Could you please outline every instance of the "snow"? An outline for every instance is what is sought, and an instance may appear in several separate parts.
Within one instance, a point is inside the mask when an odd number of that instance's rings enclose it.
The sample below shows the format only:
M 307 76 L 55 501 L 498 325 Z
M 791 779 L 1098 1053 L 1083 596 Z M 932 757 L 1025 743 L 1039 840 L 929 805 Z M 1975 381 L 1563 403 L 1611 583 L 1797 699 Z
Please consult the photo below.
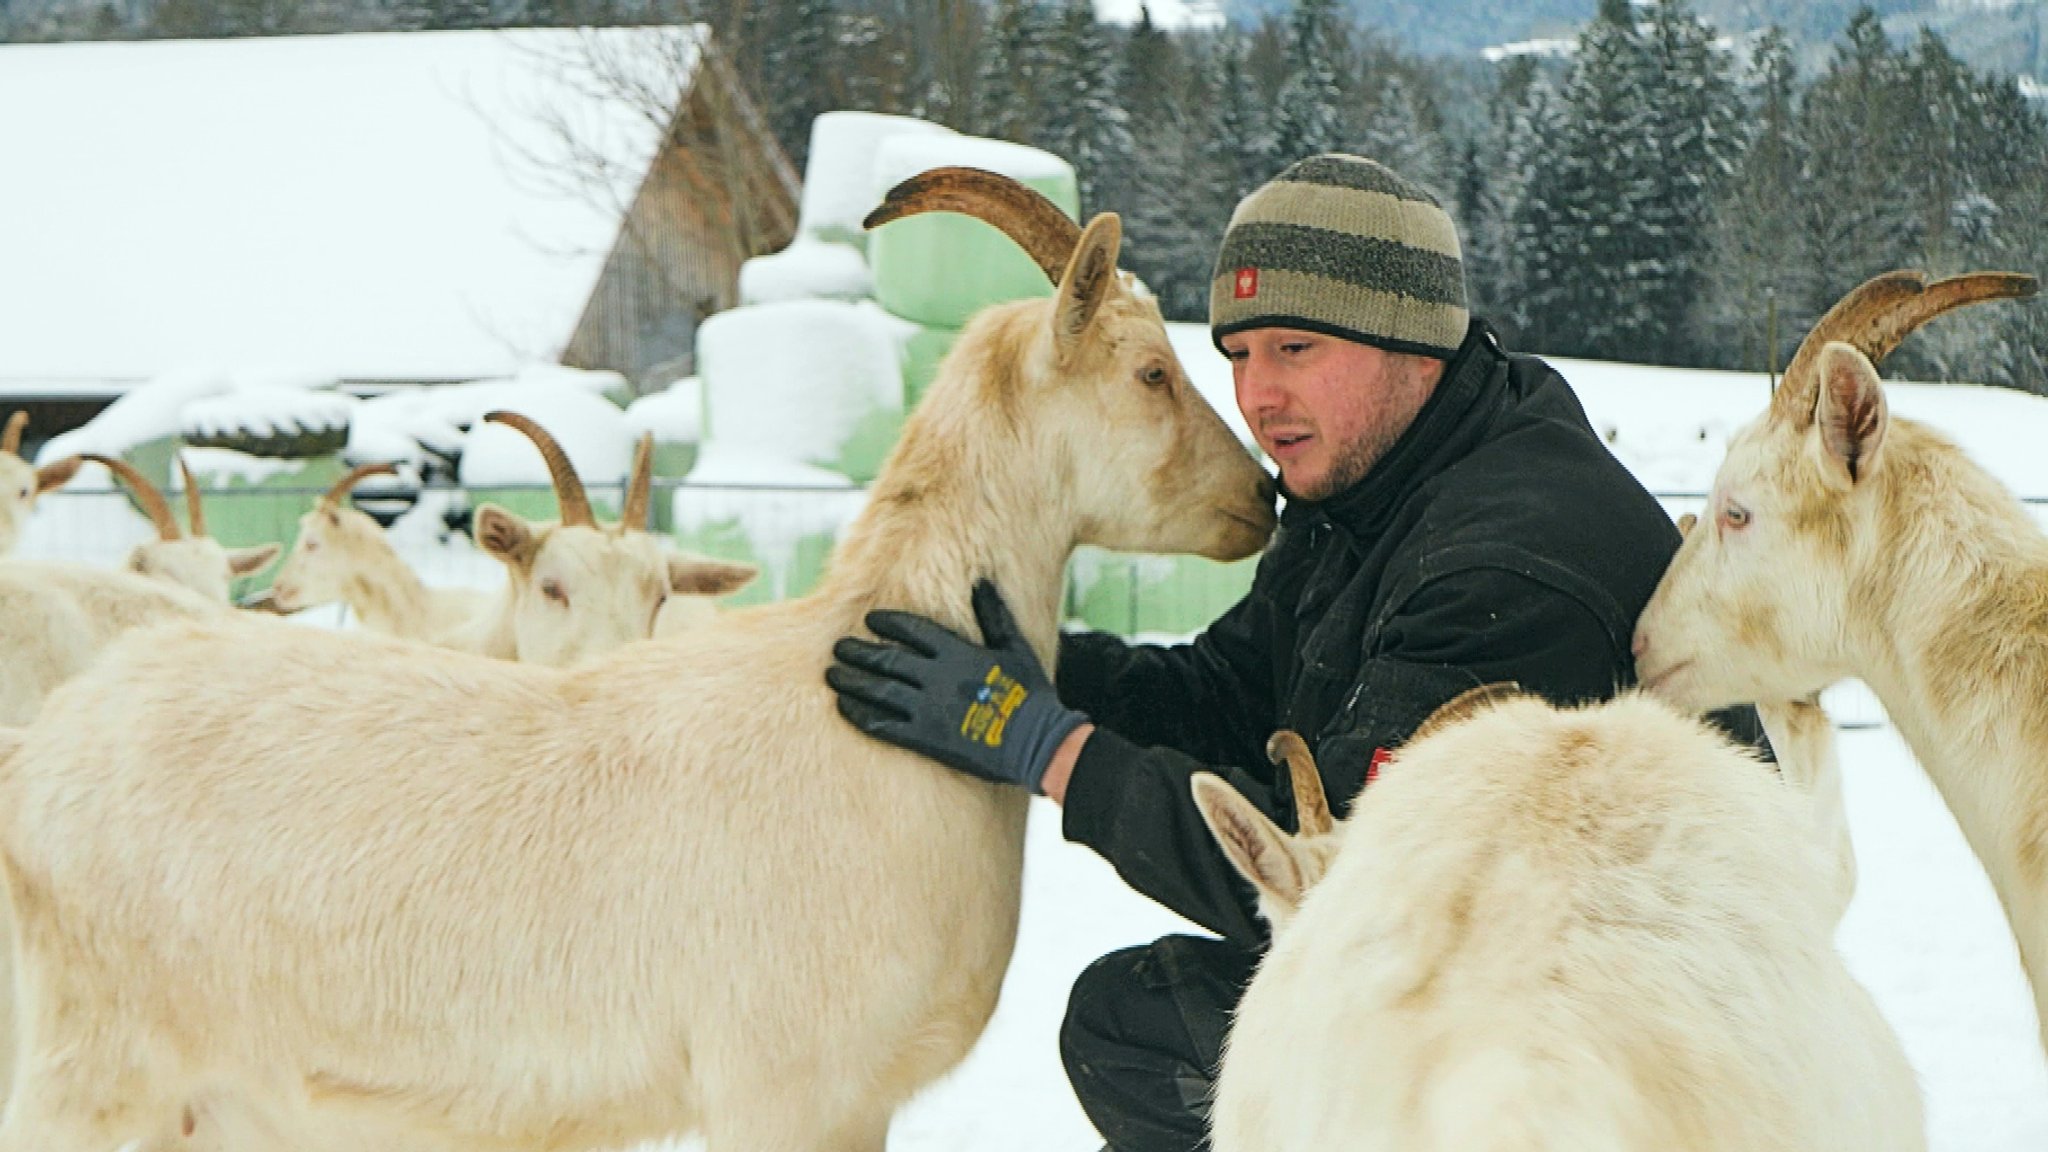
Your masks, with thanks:
M 1527 55 L 1548 58 L 1561 58 L 1573 56 L 1577 52 L 1578 43 L 1576 39 L 1556 38 L 1541 38 L 1487 46 L 1481 50 L 1482 57 L 1491 64 L 1514 57 Z
M 730 310 L 708 317 L 698 330 L 698 363 L 707 397 L 708 437 L 728 453 L 753 454 L 774 460 L 830 465 L 858 426 L 878 410 L 900 412 L 905 404 L 899 351 L 909 325 L 870 303 L 792 301 Z
M 490 408 L 508 410 L 529 417 L 557 440 L 580 479 L 591 486 L 618 482 L 630 472 L 633 441 L 623 411 L 605 399 L 585 391 L 560 388 L 545 384 L 507 383 L 486 391 Z M 537 447 L 519 430 L 482 420 L 479 412 L 463 444 L 459 481 L 469 487 L 548 485 L 552 479 Z
M 1152 23 L 1162 29 L 1221 29 L 1227 21 L 1223 0 L 1095 0 L 1095 9 L 1098 19 L 1106 23 L 1133 26 L 1140 21 L 1142 9 L 1148 12 Z
M 181 410 L 182 433 L 188 437 L 213 437 L 238 432 L 261 435 L 343 429 L 348 425 L 352 411 L 360 401 L 339 392 L 282 387 L 265 388 L 244 388 L 187 402 Z
M 1706 493 L 1725 451 L 1726 440 L 1767 408 L 1770 382 L 1763 374 L 1666 368 L 1554 358 L 1549 362 L 1565 376 L 1579 396 L 1596 430 L 1645 486 L 1661 493 Z M 1892 413 L 1928 424 L 1955 439 L 1979 463 L 2024 499 L 2048 499 L 2048 455 L 2038 451 L 2043 428 L 2048 426 L 2048 398 L 1999 388 L 1886 380 L 1885 394 Z
M 626 409 L 625 422 L 628 433 L 635 440 L 645 433 L 653 433 L 658 443 L 697 443 L 701 437 L 703 405 L 702 379 L 693 376 L 676 381 L 666 389 L 637 399 Z
M 0 344 L 0 380 L 84 377 L 136 382 L 176 368 L 225 363 L 352 379 L 459 379 L 506 373 L 524 358 L 555 359 L 570 336 L 660 134 L 656 120 L 613 98 L 577 62 L 588 57 L 624 79 L 657 73 L 690 56 L 691 29 L 671 28 L 438 32 L 185 41 L 0 46 L 0 154 L 21 178 L 0 181 L 0 243 L 10 274 L 0 278 L 0 314 L 9 317 L 8 339 Z M 607 162 L 602 178 L 573 186 L 562 177 L 560 125 Z
M 889 185 L 873 182 L 874 157 L 883 140 L 902 135 L 953 136 L 953 129 L 911 117 L 853 111 L 835 111 L 820 114 L 813 119 L 799 211 L 799 233 L 823 240 L 862 244 L 864 233 L 861 220 L 877 205 Z
M 873 296 L 873 279 L 862 251 L 851 244 L 817 239 L 801 232 L 788 247 L 777 253 L 749 259 L 740 268 L 738 283 L 741 304 L 751 305 L 812 298 L 859 300 Z
M 256 486 L 273 477 L 298 471 L 302 465 L 296 461 L 256 456 L 229 449 L 188 447 L 180 450 L 179 455 L 193 475 L 201 492 L 235 486 Z M 173 471 L 170 492 L 183 492 L 183 478 Z
M 1234 381 L 1230 363 L 1215 346 L 1208 324 L 1168 323 L 1166 327 L 1170 345 L 1197 390 L 1222 417 L 1241 443 L 1254 446 L 1254 438 L 1236 402 Z
M 260 394 L 267 389 L 299 390 L 309 382 L 302 374 L 271 375 L 213 369 L 186 369 L 162 373 L 123 395 L 85 425 L 47 440 L 38 453 L 38 460 L 44 464 L 73 454 L 92 453 L 118 455 L 145 443 L 177 435 L 185 428 L 184 412 L 191 403 L 229 394 L 244 397 L 247 402 L 267 404 Z

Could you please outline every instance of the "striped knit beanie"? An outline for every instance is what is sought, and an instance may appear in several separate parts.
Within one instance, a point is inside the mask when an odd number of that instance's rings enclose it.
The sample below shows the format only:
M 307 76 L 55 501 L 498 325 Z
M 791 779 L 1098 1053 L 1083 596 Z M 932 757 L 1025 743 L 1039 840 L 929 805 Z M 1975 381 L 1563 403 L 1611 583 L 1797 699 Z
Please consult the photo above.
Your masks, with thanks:
M 1468 317 L 1459 242 L 1453 220 L 1427 191 L 1372 160 L 1331 152 L 1298 161 L 1242 200 L 1231 217 L 1213 274 L 1210 299 L 1212 337 L 1220 347 L 1225 335 L 1250 328 L 1279 326 L 1321 332 L 1391 350 L 1450 359 L 1465 339 Z

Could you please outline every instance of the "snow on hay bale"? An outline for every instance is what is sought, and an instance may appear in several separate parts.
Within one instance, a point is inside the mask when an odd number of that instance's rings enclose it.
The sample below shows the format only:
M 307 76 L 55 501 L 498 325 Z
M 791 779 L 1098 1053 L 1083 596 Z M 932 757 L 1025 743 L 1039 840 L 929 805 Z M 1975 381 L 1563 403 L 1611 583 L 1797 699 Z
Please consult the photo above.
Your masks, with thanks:
M 862 251 L 849 244 L 824 241 L 799 234 L 788 247 L 779 252 L 744 261 L 739 271 L 739 292 L 741 305 L 755 305 L 793 300 L 812 299 L 862 300 L 873 296 L 873 280 Z
M 757 455 L 761 458 L 830 468 L 858 481 L 872 479 L 902 420 L 905 407 L 899 345 L 907 327 L 872 304 L 796 301 L 730 310 L 707 318 L 698 331 L 698 361 L 706 397 L 706 441 L 726 450 Z
M 874 162 L 877 150 L 885 140 L 904 135 L 950 137 L 958 136 L 951 128 L 915 118 L 860 111 L 835 111 L 820 114 L 812 120 L 805 177 L 800 201 L 798 233 L 820 241 L 846 244 L 863 251 L 870 241 L 862 221 L 891 184 L 875 184 Z

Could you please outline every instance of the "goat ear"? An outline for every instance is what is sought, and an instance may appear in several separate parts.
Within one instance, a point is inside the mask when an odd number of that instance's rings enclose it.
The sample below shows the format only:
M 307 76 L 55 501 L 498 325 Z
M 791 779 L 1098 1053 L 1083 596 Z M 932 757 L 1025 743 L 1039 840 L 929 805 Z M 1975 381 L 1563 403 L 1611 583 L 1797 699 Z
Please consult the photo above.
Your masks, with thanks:
M 1120 248 L 1121 232 L 1120 219 L 1113 213 L 1103 213 L 1096 216 L 1082 233 L 1059 286 L 1054 314 L 1054 333 L 1059 359 L 1066 360 L 1080 344 L 1098 311 L 1117 283 L 1116 263 Z
M 524 571 L 529 568 L 538 551 L 538 541 L 531 525 L 524 519 L 495 504 L 487 503 L 480 506 L 474 515 L 472 533 L 475 542 L 486 552 L 516 571 Z
M 236 576 L 247 576 L 266 569 L 279 555 L 281 547 L 278 543 L 228 550 L 229 570 Z
M 759 570 L 751 565 L 695 557 L 671 556 L 668 560 L 668 575 L 671 591 L 676 593 L 717 595 L 736 591 L 753 581 Z
M 1201 816 L 1230 863 L 1255 887 L 1263 901 L 1292 912 L 1319 875 L 1296 839 L 1283 831 L 1241 794 L 1218 776 L 1205 772 L 1195 774 L 1191 781 L 1192 797 Z
M 60 488 L 73 479 L 84 462 L 80 457 L 72 456 L 42 467 L 36 471 L 38 493 L 51 491 Z
M 1888 409 L 1876 369 L 1862 353 L 1847 343 L 1829 342 L 1822 351 L 1819 368 L 1820 381 L 1816 419 L 1828 457 L 1845 468 L 1850 485 L 1868 476 L 1875 466 L 1888 422 Z
M 1692 513 L 1685 513 L 1677 520 L 1676 525 L 1682 539 L 1688 537 L 1697 523 L 1697 515 Z

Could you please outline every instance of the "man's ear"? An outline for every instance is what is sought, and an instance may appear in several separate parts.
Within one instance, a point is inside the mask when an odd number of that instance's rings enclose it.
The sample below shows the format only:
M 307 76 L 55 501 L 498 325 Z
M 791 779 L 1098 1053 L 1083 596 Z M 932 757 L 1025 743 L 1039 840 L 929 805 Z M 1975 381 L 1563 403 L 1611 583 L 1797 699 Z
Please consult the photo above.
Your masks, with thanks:
M 485 503 L 475 511 L 471 534 L 479 547 L 515 571 L 523 572 L 529 569 L 538 551 L 538 540 L 529 522 L 494 503 Z
M 670 556 L 667 561 L 670 590 L 675 593 L 719 595 L 739 590 L 753 580 L 759 571 L 752 565 L 691 556 Z
M 279 555 L 281 547 L 277 543 L 228 550 L 229 569 L 235 576 L 248 576 L 267 568 Z
M 1257 891 L 1263 904 L 1292 913 L 1320 873 L 1318 867 L 1302 849 L 1301 842 L 1283 831 L 1234 788 L 1219 777 L 1205 772 L 1194 774 L 1191 783 L 1194 802 L 1206 825 L 1230 862 Z

